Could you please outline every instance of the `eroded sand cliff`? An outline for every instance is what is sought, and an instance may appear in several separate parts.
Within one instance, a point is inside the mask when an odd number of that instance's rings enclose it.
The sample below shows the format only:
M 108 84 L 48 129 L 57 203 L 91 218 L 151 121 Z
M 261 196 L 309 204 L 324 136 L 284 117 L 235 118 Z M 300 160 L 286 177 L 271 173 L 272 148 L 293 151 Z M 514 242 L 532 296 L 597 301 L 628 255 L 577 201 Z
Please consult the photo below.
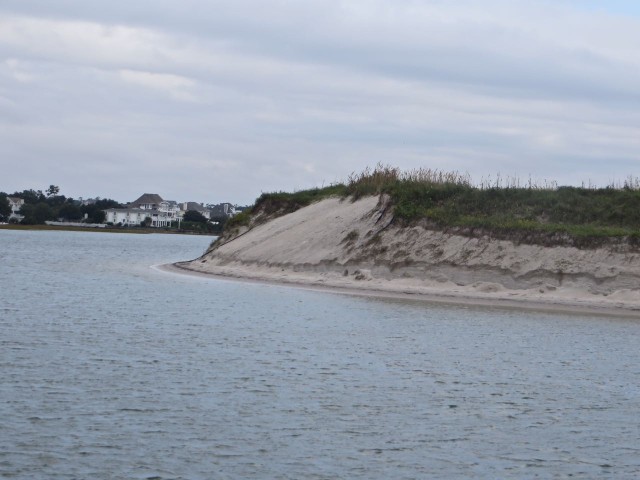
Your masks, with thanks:
M 564 308 L 612 308 L 633 312 L 640 308 L 640 253 L 628 245 L 618 244 L 600 248 L 582 249 L 569 246 L 551 247 L 492 238 L 487 235 L 469 236 L 449 233 L 423 226 L 402 227 L 393 221 L 392 209 L 385 198 L 369 197 L 353 202 L 348 199 L 330 198 L 246 229 L 217 243 L 198 260 L 176 264 L 181 268 L 204 273 L 235 277 L 354 289 L 382 294 L 403 294 L 487 302 L 524 302 L 558 306 Z

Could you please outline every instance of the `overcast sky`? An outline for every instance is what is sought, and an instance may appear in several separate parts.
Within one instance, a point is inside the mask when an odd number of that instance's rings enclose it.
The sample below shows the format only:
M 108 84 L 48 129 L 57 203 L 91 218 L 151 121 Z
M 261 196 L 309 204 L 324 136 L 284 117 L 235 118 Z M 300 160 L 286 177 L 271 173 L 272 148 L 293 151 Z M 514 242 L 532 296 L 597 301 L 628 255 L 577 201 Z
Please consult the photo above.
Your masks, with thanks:
M 467 172 L 476 180 L 496 175 L 555 180 L 561 184 L 606 183 L 640 173 L 640 1 L 401 0 L 109 0 L 1 0 L 0 5 L 0 191 L 44 189 L 53 183 L 71 197 L 101 196 L 127 202 L 146 192 L 179 201 L 250 203 L 263 191 L 302 189 L 345 180 L 350 173 L 381 162 L 406 169 L 426 167 Z

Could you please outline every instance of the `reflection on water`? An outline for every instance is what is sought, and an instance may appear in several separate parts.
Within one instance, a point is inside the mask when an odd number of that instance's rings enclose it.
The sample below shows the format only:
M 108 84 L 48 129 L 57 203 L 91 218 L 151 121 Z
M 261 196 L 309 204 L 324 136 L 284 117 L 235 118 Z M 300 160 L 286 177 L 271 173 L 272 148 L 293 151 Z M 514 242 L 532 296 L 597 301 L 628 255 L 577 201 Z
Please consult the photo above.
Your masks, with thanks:
M 638 356 L 640 325 L 637 321 L 443 306 L 342 296 L 283 287 L 223 281 L 168 274 L 154 270 L 151 265 L 196 257 L 207 247 L 210 238 L 182 236 L 0 231 L 0 374 L 0 475 L 15 478 L 187 478 L 477 478 L 587 477 L 631 478 L 640 473 L 640 364 Z

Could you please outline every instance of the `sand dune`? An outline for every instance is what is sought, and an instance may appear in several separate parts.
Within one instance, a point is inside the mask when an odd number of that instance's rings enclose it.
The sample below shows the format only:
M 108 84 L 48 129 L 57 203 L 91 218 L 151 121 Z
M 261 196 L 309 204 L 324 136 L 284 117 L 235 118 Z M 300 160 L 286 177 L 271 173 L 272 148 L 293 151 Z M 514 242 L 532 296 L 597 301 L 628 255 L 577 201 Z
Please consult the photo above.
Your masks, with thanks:
M 434 300 L 570 310 L 612 312 L 640 317 L 640 253 L 625 245 L 613 245 L 607 248 L 585 249 L 524 244 L 482 236 L 474 237 L 448 233 L 423 226 L 401 227 L 392 221 L 392 210 L 384 198 L 368 197 L 355 202 L 334 198 L 324 200 L 287 215 L 275 218 L 222 239 L 199 259 L 179 263 L 175 266 L 192 271 L 229 277 L 284 282 L 311 287 L 321 286 L 372 295 L 405 296 Z

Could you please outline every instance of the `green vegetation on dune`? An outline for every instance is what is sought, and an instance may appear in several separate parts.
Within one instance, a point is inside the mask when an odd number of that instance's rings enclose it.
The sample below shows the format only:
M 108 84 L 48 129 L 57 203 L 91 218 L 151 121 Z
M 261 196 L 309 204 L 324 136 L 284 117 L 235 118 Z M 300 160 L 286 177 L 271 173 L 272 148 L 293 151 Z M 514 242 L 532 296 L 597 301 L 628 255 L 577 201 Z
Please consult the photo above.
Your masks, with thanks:
M 395 168 L 378 166 L 374 171 L 352 176 L 346 190 L 355 197 L 372 193 L 385 193 L 390 196 L 396 219 L 409 224 L 418 221 L 424 221 L 441 228 L 481 229 L 505 237 L 514 236 L 521 238 L 527 234 L 535 234 L 531 241 L 539 241 L 550 236 L 568 237 L 574 240 L 573 244 L 581 246 L 597 245 L 607 238 L 618 237 L 627 237 L 635 244 L 640 237 L 640 192 L 635 181 L 630 180 L 620 187 L 599 188 L 540 186 L 531 183 L 522 188 L 515 180 L 506 186 L 498 185 L 474 186 L 467 175 L 429 170 L 420 170 L 404 173 Z
M 346 188 L 342 183 L 321 188 L 317 188 L 299 191 L 292 193 L 279 192 L 275 193 L 264 193 L 256 201 L 255 207 L 263 209 L 267 212 L 280 211 L 283 213 L 289 213 L 317 201 L 333 196 L 344 196 L 347 192 Z
M 398 183 L 387 190 L 392 199 L 396 216 L 409 221 L 424 218 L 444 226 L 473 226 L 493 228 L 510 228 L 552 230 L 589 234 L 624 235 L 637 231 L 640 225 L 640 192 L 632 190 L 600 189 L 594 190 L 572 187 L 561 187 L 555 190 L 540 190 L 521 188 L 500 188 L 481 189 L 460 185 L 427 185 Z
M 492 185 L 474 186 L 466 174 L 425 169 L 403 172 L 396 168 L 379 165 L 374 169 L 351 175 L 346 185 L 340 184 L 324 188 L 287 193 L 282 192 L 262 194 L 250 212 L 234 218 L 229 227 L 248 224 L 252 214 L 260 212 L 270 215 L 280 215 L 292 212 L 315 201 L 335 195 L 357 199 L 364 196 L 382 194 L 388 195 L 393 206 L 395 221 L 408 225 L 423 221 L 436 228 L 479 229 L 504 236 L 533 234 L 540 236 L 564 236 L 576 240 L 573 244 L 589 246 L 611 237 L 627 237 L 634 243 L 640 240 L 640 192 L 637 181 L 627 181 L 624 185 L 601 188 L 538 186 L 530 182 L 524 188 L 512 179 L 506 187 L 497 181 Z
M 291 213 L 314 202 L 334 196 L 346 196 L 347 187 L 342 184 L 338 184 L 325 187 L 298 191 L 291 193 L 282 192 L 268 193 L 264 193 L 259 197 L 251 208 L 229 219 L 225 226 L 226 229 L 233 228 L 244 225 L 248 225 L 253 215 L 259 212 L 269 216 L 278 216 Z

